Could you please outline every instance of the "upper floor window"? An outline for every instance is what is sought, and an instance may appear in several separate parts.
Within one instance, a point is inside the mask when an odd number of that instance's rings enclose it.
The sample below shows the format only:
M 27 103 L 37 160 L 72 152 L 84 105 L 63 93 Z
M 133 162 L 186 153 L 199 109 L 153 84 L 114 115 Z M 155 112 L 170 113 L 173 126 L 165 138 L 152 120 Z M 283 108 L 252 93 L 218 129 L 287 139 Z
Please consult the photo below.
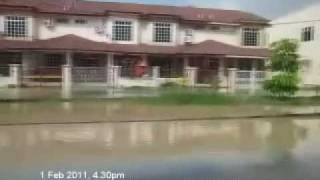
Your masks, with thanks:
M 83 19 L 75 19 L 75 23 L 78 24 L 87 24 L 88 23 L 87 20 Z
M 7 16 L 6 18 L 5 16 L 4 28 L 4 32 L 5 36 L 12 37 L 27 37 L 28 35 L 28 24 L 27 17 L 21 16 Z
M 314 40 L 314 36 L 315 30 L 314 32 L 314 27 L 305 27 L 307 28 L 303 28 L 302 31 L 301 37 L 301 41 L 305 42 L 309 41 L 313 41 Z
M 156 42 L 164 43 L 168 43 L 172 41 L 172 28 L 171 23 L 167 23 L 157 22 L 159 23 L 154 23 L 153 28 L 153 41 Z
M 56 21 L 57 23 L 64 24 L 68 24 L 69 23 L 69 19 L 65 18 L 57 18 Z
M 112 40 L 119 41 L 131 41 L 132 39 L 132 22 L 130 21 L 115 21 L 113 22 L 112 33 Z
M 260 38 L 260 30 L 257 28 L 244 28 L 243 31 L 243 36 L 242 34 L 243 41 L 243 45 L 246 46 L 259 46 Z

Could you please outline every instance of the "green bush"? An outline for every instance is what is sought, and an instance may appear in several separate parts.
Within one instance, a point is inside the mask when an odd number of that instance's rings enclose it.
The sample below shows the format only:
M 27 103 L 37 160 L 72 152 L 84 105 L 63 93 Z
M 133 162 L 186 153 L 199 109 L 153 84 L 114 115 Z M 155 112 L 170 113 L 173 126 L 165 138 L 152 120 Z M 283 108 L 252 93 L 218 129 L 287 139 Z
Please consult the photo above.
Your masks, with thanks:
M 299 88 L 298 86 L 299 80 L 298 81 L 299 61 L 298 63 L 299 55 L 297 54 L 298 48 L 298 42 L 295 40 L 285 39 L 280 41 L 276 42 L 271 45 L 271 49 L 272 53 L 271 58 L 271 67 L 273 72 L 278 72 L 280 75 L 273 76 L 271 80 L 265 81 L 264 85 L 264 89 L 268 92 L 273 96 L 284 97 L 293 96 L 297 92 Z
M 298 78 L 296 74 L 297 73 L 283 73 L 272 77 L 274 78 L 270 79 L 272 80 L 267 80 L 264 85 L 264 89 L 270 93 L 274 96 L 281 97 L 286 97 L 293 96 L 298 90 Z
M 289 39 L 286 39 L 279 41 L 272 44 L 271 47 L 272 54 L 271 57 L 271 67 L 273 71 L 278 71 L 285 72 L 294 73 L 298 72 L 299 68 L 299 62 L 298 64 L 299 55 L 297 54 L 298 48 L 299 46 L 297 41 L 295 40 Z

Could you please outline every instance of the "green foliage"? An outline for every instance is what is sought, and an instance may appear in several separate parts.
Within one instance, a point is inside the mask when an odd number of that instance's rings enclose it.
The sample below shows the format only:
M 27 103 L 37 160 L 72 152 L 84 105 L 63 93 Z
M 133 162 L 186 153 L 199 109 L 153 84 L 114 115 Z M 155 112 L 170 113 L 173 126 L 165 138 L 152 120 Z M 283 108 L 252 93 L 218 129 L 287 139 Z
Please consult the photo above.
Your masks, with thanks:
M 283 73 L 272 77 L 274 78 L 270 79 L 272 80 L 267 80 L 264 85 L 264 89 L 265 89 L 273 95 L 279 97 L 284 97 L 293 96 L 298 90 L 298 78 L 296 74 L 294 73 Z
M 298 42 L 295 40 L 286 39 L 279 41 L 272 44 L 271 47 L 272 54 L 271 57 L 271 66 L 273 71 L 279 71 L 283 72 L 294 73 L 298 72 L 299 68 L 299 64 L 298 60 L 299 56 L 297 53 L 298 47 Z
M 297 54 L 298 46 L 298 42 L 295 40 L 285 39 L 280 41 L 276 42 L 271 45 L 271 49 L 272 53 L 271 58 L 271 67 L 273 72 L 279 72 L 280 74 L 273 76 L 271 80 L 266 80 L 263 88 L 274 96 L 280 97 L 284 97 L 293 96 L 299 89 L 298 85 L 299 81 L 298 78 L 299 64 L 298 60 L 300 56 Z
M 194 90 L 176 89 L 172 89 L 162 94 L 160 95 L 161 96 L 144 98 L 143 101 L 149 103 L 154 104 L 165 105 L 163 104 L 169 105 L 167 104 L 180 105 L 214 105 L 231 104 L 235 102 L 236 102 L 236 98 L 221 93 L 209 91 L 201 90 Z M 141 97 L 140 100 L 142 100 Z

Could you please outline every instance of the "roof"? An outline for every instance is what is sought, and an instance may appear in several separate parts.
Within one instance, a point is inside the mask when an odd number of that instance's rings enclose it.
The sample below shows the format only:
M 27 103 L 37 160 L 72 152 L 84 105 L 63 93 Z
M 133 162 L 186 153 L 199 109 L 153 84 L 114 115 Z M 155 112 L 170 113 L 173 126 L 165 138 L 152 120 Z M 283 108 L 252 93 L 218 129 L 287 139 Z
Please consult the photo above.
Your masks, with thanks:
M 173 46 L 162 46 L 142 44 L 134 45 L 136 44 L 114 44 L 101 42 L 97 42 L 93 41 L 74 35 L 70 35 L 60 36 L 60 37 L 43 40 L 28 41 L 6 40 L 0 40 L 0 50 L 4 51 L 17 50 L 22 51 L 26 50 L 31 51 L 37 51 L 41 50 L 46 51 L 70 51 L 93 52 L 108 52 L 121 53 L 144 54 L 153 54 L 176 55 L 214 55 L 237 56 L 264 57 L 269 57 L 269 53 L 268 49 L 264 48 L 244 48 L 227 44 L 220 42 L 211 40 L 205 41 L 201 43 L 188 45 Z
M 247 56 L 264 57 L 268 57 L 269 53 L 268 49 L 264 48 L 248 48 L 235 46 L 216 41 L 212 40 L 208 40 L 198 44 L 194 44 L 189 46 L 185 46 L 182 51 L 181 53 L 191 55 L 196 54 L 217 55 L 240 56 Z
M 190 7 L 186 6 L 175 6 L 153 5 L 127 3 L 105 2 L 101 2 L 78 0 L 0 0 L 0 7 L 23 8 L 30 9 L 39 13 L 52 13 L 67 14 L 90 15 L 99 15 L 103 16 L 113 12 L 122 13 L 131 13 L 136 14 L 141 16 L 156 15 L 174 16 L 182 20 L 191 21 L 209 22 L 226 23 L 249 23 L 268 24 L 269 20 L 259 16 L 246 12 L 235 10 L 227 10 L 203 8 Z

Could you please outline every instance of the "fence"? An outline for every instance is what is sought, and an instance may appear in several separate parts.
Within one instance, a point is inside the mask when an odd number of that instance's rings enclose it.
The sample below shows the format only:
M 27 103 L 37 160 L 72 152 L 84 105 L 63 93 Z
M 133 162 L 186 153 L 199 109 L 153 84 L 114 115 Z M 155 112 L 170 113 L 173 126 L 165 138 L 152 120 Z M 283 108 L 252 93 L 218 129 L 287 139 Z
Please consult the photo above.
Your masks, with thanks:
M 50 83 L 56 83 L 60 84 L 62 80 L 62 72 L 61 67 L 48 67 L 42 66 L 44 67 L 27 68 L 23 68 L 23 72 L 22 76 L 23 80 L 23 84 L 27 84 L 26 85 L 30 84 L 42 86 Z
M 198 69 L 197 83 L 200 84 L 208 84 L 215 87 L 218 86 L 219 82 L 218 72 L 217 70 L 209 69 Z
M 108 79 L 108 71 L 106 67 L 72 67 L 72 78 L 73 82 L 78 83 L 106 83 Z
M 148 79 L 152 78 L 153 74 L 152 67 L 146 67 L 142 66 L 140 67 L 121 67 L 120 77 L 124 78 L 135 79 L 137 78 Z
M 256 89 L 261 88 L 263 81 L 264 83 L 265 77 L 265 72 L 263 71 L 237 71 L 236 74 L 236 88 L 239 89 Z
M 180 70 L 168 68 L 161 68 L 160 66 L 160 78 L 180 78 L 184 76 L 184 74 L 183 70 Z

